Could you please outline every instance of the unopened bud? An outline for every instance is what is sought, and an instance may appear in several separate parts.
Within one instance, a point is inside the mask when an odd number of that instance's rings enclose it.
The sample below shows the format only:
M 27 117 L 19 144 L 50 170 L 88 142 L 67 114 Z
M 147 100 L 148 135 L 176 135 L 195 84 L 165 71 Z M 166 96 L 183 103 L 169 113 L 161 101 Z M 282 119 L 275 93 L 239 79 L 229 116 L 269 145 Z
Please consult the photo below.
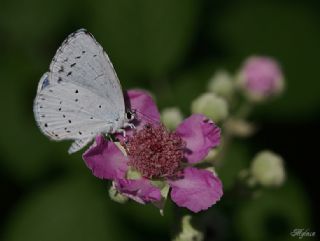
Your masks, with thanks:
M 232 95 L 234 91 L 234 83 L 232 77 L 227 71 L 223 70 L 218 70 L 209 81 L 208 86 L 208 90 L 218 95 L 226 98 L 229 99 Z
M 173 130 L 182 122 L 183 118 L 183 116 L 180 110 L 176 107 L 170 107 L 172 108 L 167 108 L 163 109 L 161 113 L 161 117 L 162 121 L 167 128 L 171 130 Z
M 173 241 L 202 241 L 204 237 L 203 238 L 203 234 L 199 231 L 193 228 L 190 222 L 191 218 L 191 216 L 187 215 L 182 218 L 182 230 L 180 233 Z
M 218 122 L 223 120 L 227 117 L 228 113 L 228 105 L 225 99 L 216 95 L 217 94 L 211 93 L 205 93 L 203 94 L 193 101 L 191 107 L 192 113 L 197 113 L 205 115 L 211 119 L 215 122 Z
M 264 186 L 279 186 L 284 182 L 285 178 L 285 170 L 283 160 L 280 156 L 270 151 L 265 151 L 258 153 L 255 157 L 251 165 L 251 174 L 253 179 L 257 182 Z
M 238 77 L 238 83 L 240 87 L 244 90 L 246 94 L 251 100 L 256 101 L 260 101 L 272 96 L 276 95 L 282 92 L 284 85 L 284 80 L 283 76 L 282 71 L 279 65 L 274 59 L 267 57 L 258 56 L 254 56 L 249 58 L 245 61 L 243 66 L 240 71 Z

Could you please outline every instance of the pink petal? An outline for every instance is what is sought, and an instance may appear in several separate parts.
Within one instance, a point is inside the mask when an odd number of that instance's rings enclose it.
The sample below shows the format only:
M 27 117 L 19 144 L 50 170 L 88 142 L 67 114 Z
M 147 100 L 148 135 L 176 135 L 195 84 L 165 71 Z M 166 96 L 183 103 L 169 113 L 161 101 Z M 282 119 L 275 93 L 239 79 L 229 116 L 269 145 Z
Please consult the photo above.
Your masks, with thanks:
M 223 195 L 222 184 L 219 178 L 213 175 L 213 173 L 207 170 L 201 170 L 193 167 L 189 167 L 184 170 L 184 175 L 182 179 L 173 180 L 169 180 L 169 183 L 172 188 L 171 193 L 171 198 L 178 206 L 187 208 L 194 212 L 198 212 L 207 209 L 218 201 L 221 197 Z
M 146 202 L 155 201 L 159 201 L 161 198 L 161 193 L 159 189 L 152 185 L 148 179 L 143 178 L 135 180 L 121 179 L 116 180 L 115 183 L 117 189 L 121 194 L 126 196 L 142 204 L 145 204 Z
M 189 163 L 194 163 L 200 161 L 207 156 L 208 152 L 213 148 L 219 145 L 220 141 L 220 128 L 218 127 L 210 120 L 206 116 L 199 114 L 193 114 L 182 122 L 177 128 L 176 132 L 186 143 L 187 150 L 185 156 Z
M 92 171 L 93 175 L 99 178 L 104 179 L 111 179 L 120 178 L 124 177 L 126 172 L 128 168 L 127 163 L 127 159 L 113 142 L 106 141 L 102 135 L 98 135 L 95 142 L 83 155 L 83 158 L 88 168 Z

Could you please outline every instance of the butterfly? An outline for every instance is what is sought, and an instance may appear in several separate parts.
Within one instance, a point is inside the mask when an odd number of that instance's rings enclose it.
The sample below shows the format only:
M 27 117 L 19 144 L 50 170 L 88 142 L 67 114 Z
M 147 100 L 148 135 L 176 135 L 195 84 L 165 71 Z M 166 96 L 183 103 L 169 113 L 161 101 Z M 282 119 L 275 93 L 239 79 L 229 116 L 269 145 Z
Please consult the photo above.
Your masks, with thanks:
M 101 133 L 108 134 L 121 132 L 125 135 L 125 128 L 129 127 L 134 128 L 134 126 L 131 122 L 134 118 L 134 114 L 130 111 L 126 111 L 123 93 L 120 83 L 112 64 L 101 46 L 89 32 L 84 29 L 80 29 L 67 37 L 57 51 L 49 67 L 49 71 L 43 74 L 39 82 L 33 108 L 35 119 L 41 131 L 51 139 L 56 141 L 65 140 L 74 140 L 68 151 L 71 154 L 81 149 L 94 139 L 96 135 Z

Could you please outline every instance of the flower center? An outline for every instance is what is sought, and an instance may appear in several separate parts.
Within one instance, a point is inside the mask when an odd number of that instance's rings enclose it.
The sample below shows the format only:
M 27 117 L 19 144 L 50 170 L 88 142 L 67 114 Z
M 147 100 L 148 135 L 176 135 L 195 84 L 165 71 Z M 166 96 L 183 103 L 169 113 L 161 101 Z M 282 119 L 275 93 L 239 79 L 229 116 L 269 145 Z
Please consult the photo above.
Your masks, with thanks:
M 185 142 L 174 132 L 170 132 L 162 125 L 156 125 L 146 124 L 143 129 L 138 131 L 123 144 L 126 148 L 129 159 L 129 165 L 138 170 L 143 176 L 148 178 L 172 176 L 177 172 L 179 168 L 184 155 Z

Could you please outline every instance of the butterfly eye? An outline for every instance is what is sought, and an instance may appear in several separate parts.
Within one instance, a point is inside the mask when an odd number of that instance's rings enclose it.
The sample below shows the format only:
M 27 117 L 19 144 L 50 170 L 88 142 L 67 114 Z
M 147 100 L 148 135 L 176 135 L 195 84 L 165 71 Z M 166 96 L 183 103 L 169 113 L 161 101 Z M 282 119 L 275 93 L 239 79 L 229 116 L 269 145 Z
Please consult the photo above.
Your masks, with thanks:
M 134 115 L 131 111 L 127 111 L 129 112 L 126 112 L 126 116 L 127 120 L 133 120 L 134 119 Z

